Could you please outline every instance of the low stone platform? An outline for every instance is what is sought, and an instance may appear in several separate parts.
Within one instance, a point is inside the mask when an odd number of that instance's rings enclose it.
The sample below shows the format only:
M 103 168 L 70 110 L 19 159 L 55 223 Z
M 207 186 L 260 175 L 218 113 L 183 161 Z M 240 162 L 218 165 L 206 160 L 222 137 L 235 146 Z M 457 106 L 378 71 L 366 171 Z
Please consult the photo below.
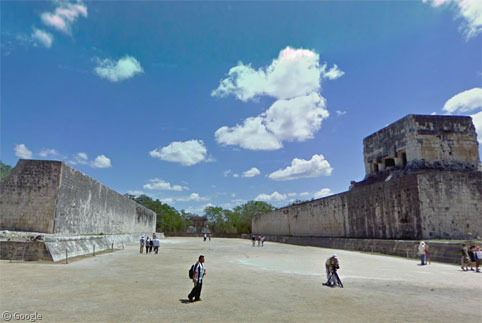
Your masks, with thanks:
M 265 240 L 296 245 L 339 249 L 368 252 L 399 256 L 409 258 L 418 258 L 417 253 L 417 248 L 420 241 L 412 240 L 365 239 L 332 238 L 328 238 L 305 236 L 275 236 L 265 235 Z M 445 263 L 456 264 L 460 264 L 460 256 L 458 252 L 461 247 L 462 241 L 443 241 L 425 240 L 429 247 L 429 254 L 430 260 Z M 468 246 L 473 245 L 482 245 L 482 241 L 464 241 Z M 251 235 L 243 235 L 243 238 L 251 239 Z
M 111 249 L 122 249 L 124 245 L 138 240 L 142 236 L 151 236 L 153 233 L 132 233 L 120 234 L 98 235 L 85 235 L 69 236 L 28 232 L 21 232 L 3 231 L 0 236 L 0 259 L 13 260 L 17 261 L 21 260 L 28 261 L 50 261 L 56 262 L 75 257 L 92 254 L 95 252 L 100 252 Z M 164 238 L 164 233 L 155 233 L 160 238 Z

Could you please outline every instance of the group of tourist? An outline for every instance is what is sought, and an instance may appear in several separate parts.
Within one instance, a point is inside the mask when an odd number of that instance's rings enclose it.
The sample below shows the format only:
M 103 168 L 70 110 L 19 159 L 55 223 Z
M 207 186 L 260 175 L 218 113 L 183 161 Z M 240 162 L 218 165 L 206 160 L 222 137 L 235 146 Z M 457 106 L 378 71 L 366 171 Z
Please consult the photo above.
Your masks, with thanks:
M 148 238 L 150 237 L 148 236 L 144 239 L 143 235 L 140 239 L 140 253 L 142 254 L 145 246 L 145 250 L 146 254 L 151 253 L 152 253 L 154 248 L 154 254 L 158 254 L 159 247 L 160 245 L 160 241 L 157 237 L 155 233 L 154 232 L 152 238 Z
M 474 271 L 474 266 L 476 272 L 481 272 L 480 268 L 479 268 L 482 264 L 482 249 L 478 246 L 472 245 L 468 248 L 464 242 L 459 252 L 461 267 L 462 271 L 469 271 L 470 266 L 470 271 Z M 418 244 L 417 253 L 420 258 L 422 266 L 430 263 L 429 250 L 428 244 L 423 241 Z
M 464 271 L 469 271 L 469 265 L 470 267 L 470 271 L 474 271 L 474 266 L 476 272 L 480 272 L 479 268 L 482 263 L 482 251 L 480 247 L 473 245 L 468 248 L 465 242 L 459 252 L 461 259 L 461 269 Z
M 258 247 L 263 247 L 264 245 L 265 238 L 264 236 L 260 236 L 256 237 L 255 235 L 252 235 L 252 245 L 254 248 L 256 244 L 256 240 L 257 242 Z

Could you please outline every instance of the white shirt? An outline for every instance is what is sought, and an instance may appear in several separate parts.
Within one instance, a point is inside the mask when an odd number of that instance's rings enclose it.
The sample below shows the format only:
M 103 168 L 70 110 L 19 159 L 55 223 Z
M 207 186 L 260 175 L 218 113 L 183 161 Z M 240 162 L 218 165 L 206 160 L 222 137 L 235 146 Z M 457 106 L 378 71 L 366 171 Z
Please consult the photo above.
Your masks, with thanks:
M 196 282 L 198 283 L 202 283 L 203 278 L 205 273 L 205 269 L 204 265 L 200 262 L 199 261 L 195 264 L 194 271 L 196 274 Z

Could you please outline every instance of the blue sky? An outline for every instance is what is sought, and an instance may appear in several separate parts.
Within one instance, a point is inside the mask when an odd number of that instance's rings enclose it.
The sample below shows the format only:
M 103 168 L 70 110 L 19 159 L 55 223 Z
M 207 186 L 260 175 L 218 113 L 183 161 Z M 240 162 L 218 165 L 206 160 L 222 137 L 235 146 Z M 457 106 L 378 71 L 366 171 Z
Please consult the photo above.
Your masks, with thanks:
M 474 116 L 478 132 L 482 132 L 481 53 L 482 1 L 430 0 L 423 1 L 231 2 L 161 2 L 1 1 L 1 160 L 14 166 L 19 158 L 62 160 L 119 192 L 144 193 L 180 209 L 200 214 L 207 204 L 230 208 L 250 200 L 264 200 L 282 207 L 297 199 L 305 200 L 345 191 L 351 181 L 364 178 L 362 138 L 408 114 L 461 114 Z

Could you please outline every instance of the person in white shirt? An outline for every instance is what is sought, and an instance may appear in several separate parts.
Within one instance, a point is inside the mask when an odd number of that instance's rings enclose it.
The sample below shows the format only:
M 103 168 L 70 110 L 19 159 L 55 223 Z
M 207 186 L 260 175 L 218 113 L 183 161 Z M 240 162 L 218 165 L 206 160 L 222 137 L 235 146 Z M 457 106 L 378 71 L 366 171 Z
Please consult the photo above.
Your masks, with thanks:
M 194 265 L 193 280 L 194 286 L 189 295 L 188 294 L 188 298 L 190 302 L 202 300 L 200 298 L 204 277 L 206 274 L 206 270 L 204 266 L 204 256 L 200 254 L 198 262 Z
M 155 254 L 158 254 L 158 250 L 160 245 L 160 242 L 158 238 L 157 237 L 153 239 L 153 245 Z

